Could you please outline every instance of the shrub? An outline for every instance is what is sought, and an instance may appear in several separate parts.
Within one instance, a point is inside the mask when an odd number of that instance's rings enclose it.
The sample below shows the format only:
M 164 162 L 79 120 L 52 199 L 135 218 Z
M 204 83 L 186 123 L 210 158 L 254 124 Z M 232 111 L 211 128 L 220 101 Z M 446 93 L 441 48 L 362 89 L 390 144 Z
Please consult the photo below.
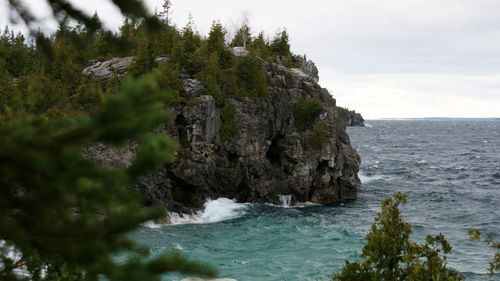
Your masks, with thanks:
M 483 235 L 484 240 L 483 240 L 486 244 L 488 246 L 492 248 L 497 250 L 492 260 L 489 264 L 488 270 L 488 274 L 490 278 L 496 273 L 494 272 L 500 272 L 500 242 L 497 242 L 493 241 L 493 239 L 490 235 L 486 234 L 487 235 Z M 481 239 L 482 234 L 480 230 L 472 228 L 467 231 L 472 241 L 480 241 Z
M 262 63 L 259 59 L 251 56 L 247 56 L 239 59 L 236 63 L 236 76 L 238 80 L 238 87 L 241 94 L 245 96 L 256 97 L 262 97 L 266 95 L 267 91 L 266 78 Z
M 296 128 L 300 131 L 306 130 L 314 124 L 314 122 L 321 112 L 323 108 L 320 101 L 317 98 L 312 100 L 303 100 L 296 103 L 294 107 L 294 123 Z
M 232 141 L 236 135 L 237 131 L 236 123 L 235 122 L 235 118 L 236 110 L 234 106 L 230 104 L 227 104 L 221 109 L 220 114 L 222 122 L 222 125 L 220 129 L 220 135 L 223 141 Z
M 322 120 L 318 120 L 314 125 L 312 132 L 312 133 L 309 140 L 311 145 L 314 149 L 321 149 L 322 145 L 325 143 L 327 135 L 326 131 L 327 129 L 325 122 Z

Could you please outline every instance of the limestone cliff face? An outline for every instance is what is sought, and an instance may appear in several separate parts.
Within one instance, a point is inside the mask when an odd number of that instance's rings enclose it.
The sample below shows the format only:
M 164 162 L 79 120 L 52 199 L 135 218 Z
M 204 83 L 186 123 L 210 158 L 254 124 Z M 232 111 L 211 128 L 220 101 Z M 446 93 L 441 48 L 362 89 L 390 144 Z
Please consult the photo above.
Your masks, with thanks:
M 337 113 L 340 119 L 344 122 L 346 126 L 365 126 L 364 121 L 365 123 L 365 121 L 361 114 L 356 112 L 356 111 L 343 107 L 337 107 Z
M 225 101 L 235 109 L 234 119 L 237 129 L 234 139 L 224 141 L 220 134 L 222 124 L 221 113 L 213 97 L 207 94 L 200 81 L 184 78 L 184 95 L 198 99 L 199 103 L 192 105 L 177 106 L 174 110 L 172 123 L 158 128 L 157 132 L 168 134 L 181 143 L 175 162 L 142 178 L 136 185 L 146 196 L 151 203 L 165 205 L 171 210 L 184 212 L 201 207 L 207 198 L 225 197 L 234 198 L 241 202 L 279 202 L 279 195 L 292 195 L 292 202 L 336 203 L 356 198 L 359 181 L 357 174 L 361 160 L 351 145 L 343 124 L 337 116 L 335 101 L 328 92 L 317 84 L 317 73 L 310 69 L 315 65 L 308 64 L 309 70 L 290 69 L 278 64 L 265 64 L 268 78 L 268 94 L 265 98 L 255 99 L 244 97 L 231 98 Z M 312 144 L 313 127 L 299 131 L 294 124 L 294 105 L 303 100 L 320 100 L 322 108 L 319 118 L 325 126 L 323 141 L 319 144 Z M 118 149 L 101 144 L 89 148 L 85 153 L 110 166 L 128 166 L 136 146 L 133 142 L 129 145 Z

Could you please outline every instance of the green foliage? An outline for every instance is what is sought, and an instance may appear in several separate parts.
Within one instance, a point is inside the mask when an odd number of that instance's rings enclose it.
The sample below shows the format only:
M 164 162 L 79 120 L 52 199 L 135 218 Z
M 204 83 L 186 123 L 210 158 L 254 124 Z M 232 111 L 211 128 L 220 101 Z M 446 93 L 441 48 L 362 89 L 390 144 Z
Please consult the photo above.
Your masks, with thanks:
M 226 142 L 230 142 L 234 140 L 234 138 L 236 135 L 238 130 L 236 125 L 235 118 L 236 110 L 234 106 L 228 103 L 221 109 L 220 114 L 222 122 L 222 125 L 219 132 L 222 140 Z
M 10 105 L 12 109 L 21 112 L 39 114 L 47 113 L 57 107 L 62 108 L 66 101 L 66 93 L 62 81 L 58 80 L 55 81 L 44 75 L 32 75 L 21 78 L 17 83 L 14 92 L 20 102 L 16 107 L 14 104 Z
M 240 91 L 243 96 L 262 97 L 267 95 L 267 88 L 266 75 L 263 67 L 263 63 L 257 58 L 250 56 L 244 56 L 246 57 L 239 58 L 236 63 L 236 77 L 238 81 L 238 86 Z
M 70 97 L 70 102 L 73 108 L 74 108 L 81 112 L 91 112 L 96 110 L 101 105 L 104 98 L 104 93 L 99 83 L 95 81 L 88 81 L 88 82 L 81 84 L 76 91 L 75 95 Z
M 154 76 L 146 76 L 139 79 L 126 79 L 118 94 L 107 97 L 101 107 L 93 115 L 86 117 L 62 118 L 55 120 L 34 116 L 0 122 L 0 187 L 0 239 L 5 241 L 0 247 L 0 262 L 4 265 L 0 273 L 0 280 L 20 280 L 20 276 L 15 275 L 15 269 L 22 268 L 34 276 L 33 280 L 95 280 L 99 275 L 109 280 L 160 280 L 159 274 L 176 271 L 214 276 L 214 271 L 197 263 L 190 262 L 177 254 L 147 259 L 148 251 L 132 242 L 127 236 L 128 232 L 136 228 L 140 223 L 157 218 L 163 214 L 162 210 L 145 208 L 141 197 L 130 188 L 131 184 L 146 171 L 160 166 L 172 159 L 175 144 L 164 135 L 154 135 L 149 132 L 159 124 L 168 121 L 168 115 L 163 111 L 165 94 L 160 91 Z M 82 156 L 82 149 L 96 142 L 101 142 L 118 145 L 136 135 L 141 142 L 132 166 L 125 169 L 107 169 Z M 118 263 L 115 258 L 119 253 L 130 257 Z M 43 268 L 49 268 L 46 278 L 39 274 Z M 7 254 L 9 249 L 18 254 L 17 258 Z
M 175 95 L 179 95 L 183 88 L 182 81 L 180 78 L 180 69 L 179 65 L 168 62 L 160 64 L 157 69 L 159 73 L 158 77 L 158 81 L 160 86 L 163 90 L 167 90 L 171 93 L 174 93 Z
M 350 116 L 356 113 L 356 112 L 347 108 L 338 106 L 337 105 L 336 109 L 340 119 L 343 120 L 349 120 Z
M 294 106 L 294 125 L 299 131 L 303 131 L 311 127 L 316 119 L 319 115 L 323 109 L 321 102 L 317 98 L 312 100 L 302 100 L 298 102 Z
M 291 54 L 289 40 L 289 36 L 286 30 L 282 30 L 281 32 L 278 32 L 272 40 L 270 46 L 271 51 L 275 54 L 283 58 L 287 58 L 289 59 L 291 58 Z
M 182 96 L 182 77 L 195 77 L 202 80 L 207 91 L 215 98 L 220 109 L 222 122 L 220 134 L 223 141 L 232 142 L 238 133 L 235 121 L 236 109 L 226 99 L 242 96 L 257 98 L 267 95 L 267 84 L 263 61 L 272 62 L 276 55 L 262 32 L 255 40 L 251 35 L 248 23 L 243 24 L 232 41 L 249 49 L 250 55 L 235 58 L 225 40 L 228 31 L 216 21 L 206 39 L 196 31 L 192 20 L 181 30 L 169 23 L 170 1 L 166 1 L 162 20 L 147 17 L 140 0 L 113 1 L 127 17 L 118 34 L 103 30 L 97 14 L 87 17 L 64 0 L 46 0 L 60 25 L 58 31 L 51 36 L 34 33 L 34 25 L 29 25 L 37 44 L 28 44 L 24 37 L 7 29 L 0 38 L 0 172 L 0 240 L 7 241 L 0 245 L 0 280 L 17 280 L 21 278 L 12 272 L 20 268 L 31 274 L 31 280 L 95 280 L 96 276 L 109 280 L 158 280 L 158 275 L 165 272 L 176 271 L 213 275 L 213 270 L 178 256 L 147 258 L 148 251 L 128 240 L 125 234 L 145 221 L 159 217 L 159 210 L 144 208 L 142 198 L 128 187 L 147 169 L 158 167 L 171 159 L 175 146 L 169 139 L 148 133 L 153 127 L 166 120 L 165 105 L 195 105 L 199 100 Z M 82 150 L 97 141 L 119 145 L 132 137 L 141 143 L 133 165 L 126 169 L 105 169 L 82 157 Z M 82 69 L 92 61 L 134 55 L 135 62 L 129 71 L 131 75 L 123 81 L 116 75 L 105 84 L 82 77 Z M 28 24 L 36 23 L 29 10 L 17 1 L 10 1 L 9 6 L 22 15 L 22 21 Z M 161 63 L 154 63 L 158 55 L 168 59 Z M 128 257 L 124 262 L 116 262 L 116 255 Z M 152 71 L 159 73 L 153 76 L 141 76 Z M 16 258 L 9 255 L 11 249 L 17 253 Z M 76 27 L 66 25 L 76 19 Z M 170 95 L 160 94 L 161 90 L 169 91 Z M 282 52 L 276 43 L 274 51 Z
M 272 59 L 272 52 L 270 48 L 269 44 L 266 40 L 263 32 L 262 32 L 250 43 L 249 48 L 250 52 L 256 56 L 266 61 L 271 61 Z
M 486 245 L 492 248 L 497 250 L 497 251 L 489 264 L 488 271 L 490 278 L 496 273 L 500 272 L 500 243 L 498 242 L 493 241 L 493 238 L 489 235 L 484 235 L 483 241 L 487 244 Z M 471 240 L 474 241 L 481 241 L 481 237 L 482 235 L 480 230 L 478 229 L 470 228 L 472 229 L 468 229 L 468 233 Z
M 411 232 L 411 225 L 402 218 L 399 206 L 406 203 L 406 195 L 397 192 L 394 197 L 382 200 L 382 208 L 366 238 L 366 243 L 361 252 L 362 263 L 351 263 L 347 261 L 341 272 L 335 275 L 331 280 L 340 281 L 352 281 L 356 280 L 377 281 L 381 280 L 388 281 L 419 281 L 423 280 L 440 281 L 447 281 L 464 280 L 463 276 L 447 267 L 447 257 L 452 248 L 442 234 L 434 236 L 427 236 L 425 243 L 419 244 L 410 240 Z
M 26 40 L 22 34 L 20 33 L 15 34 L 13 30 L 10 30 L 6 27 L 0 37 L 0 57 L 5 59 L 4 64 L 5 69 L 13 76 L 16 77 L 22 76 L 30 73 L 36 62 L 33 57 L 34 56 L 34 52 L 33 48 L 26 46 Z
M 211 27 L 208 38 L 207 39 L 207 49 L 208 53 L 215 53 L 219 54 L 225 50 L 226 49 L 225 42 L 225 37 L 227 33 L 227 32 L 224 27 L 223 27 L 219 21 L 214 21 Z
M 208 94 L 214 97 L 214 98 L 219 105 L 223 104 L 224 100 L 224 94 L 221 87 L 222 87 L 225 79 L 224 73 L 223 72 L 219 65 L 219 60 L 218 56 L 214 52 L 208 59 L 205 63 L 203 70 L 196 76 L 202 81 L 205 88 Z
M 171 58 L 172 62 L 181 65 L 189 74 L 194 75 L 198 73 L 202 70 L 203 64 L 203 57 L 202 38 L 194 28 L 194 23 L 190 20 L 186 26 L 181 30 L 179 40 L 174 41 L 174 45 L 172 49 Z
M 22 36 L 7 32 L 0 40 L 0 175 L 0 280 L 160 280 L 163 273 L 177 272 L 214 277 L 215 271 L 203 264 L 187 260 L 178 253 L 151 257 L 148 249 L 137 245 L 128 238 L 128 233 L 146 221 L 160 218 L 165 210 L 144 207 L 144 200 L 130 187 L 146 171 L 160 167 L 172 159 L 176 144 L 166 136 L 149 133 L 158 125 L 168 121 L 165 105 L 171 99 L 159 88 L 157 75 L 144 76 L 138 79 L 126 78 L 120 86 L 115 76 L 103 91 L 100 84 L 82 79 L 81 72 L 86 62 L 97 54 L 107 57 L 129 55 L 117 42 L 128 42 L 138 59 L 138 74 L 152 70 L 151 59 L 160 52 L 173 51 L 173 44 L 160 44 L 148 27 L 152 27 L 155 20 L 148 17 L 141 0 L 112 0 L 123 14 L 134 19 L 124 25 L 120 36 L 100 30 L 100 22 L 96 16 L 90 17 L 76 9 L 65 0 L 46 0 L 60 26 L 59 30 L 50 38 L 35 33 L 35 19 L 30 10 L 18 1 L 9 1 L 8 5 L 31 29 L 37 45 L 28 45 Z M 131 166 L 123 169 L 104 168 L 83 155 L 86 148 L 96 143 L 119 145 L 132 138 L 137 139 L 140 145 Z M 171 78 L 179 72 L 159 69 L 166 76 L 160 82 L 164 88 L 178 89 L 178 80 Z M 177 32 L 164 26 L 159 32 L 162 38 L 177 38 Z M 67 27 L 67 19 L 83 22 L 85 26 Z M 197 41 L 182 42 L 182 46 L 199 46 Z M 190 58 L 192 49 L 184 48 Z
M 310 136 L 309 140 L 313 148 L 317 149 L 321 149 L 322 145 L 325 143 L 327 135 L 327 128 L 326 123 L 322 120 L 318 120 L 314 125 L 312 132 Z
M 245 47 L 250 44 L 251 44 L 252 37 L 250 32 L 250 28 L 246 19 L 244 21 L 238 30 L 237 30 L 235 35 L 231 43 L 231 46 L 236 46 Z

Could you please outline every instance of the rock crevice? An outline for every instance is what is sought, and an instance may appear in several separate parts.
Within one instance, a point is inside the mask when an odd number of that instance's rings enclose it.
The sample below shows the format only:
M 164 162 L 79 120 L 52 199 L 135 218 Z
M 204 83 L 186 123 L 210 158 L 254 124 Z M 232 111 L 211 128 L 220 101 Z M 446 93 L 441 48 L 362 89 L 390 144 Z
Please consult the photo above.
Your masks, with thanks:
M 220 134 L 222 126 L 221 110 L 212 96 L 208 95 L 200 81 L 190 78 L 184 80 L 184 96 L 199 99 L 195 105 L 177 105 L 173 111 L 173 122 L 158 128 L 157 133 L 165 133 L 178 140 L 181 145 L 173 163 L 142 178 L 136 186 L 152 204 L 165 204 L 171 211 L 186 212 L 201 207 L 206 199 L 220 197 L 234 198 L 242 202 L 269 202 L 279 204 L 279 195 L 290 194 L 295 202 L 308 201 L 325 204 L 338 203 L 356 198 L 359 179 L 357 175 L 361 159 L 350 143 L 345 127 L 337 115 L 335 99 L 324 89 L 318 85 L 317 69 L 309 62 L 309 73 L 266 62 L 265 66 L 268 82 L 267 96 L 261 98 L 239 97 L 226 98 L 225 102 L 235 108 L 234 121 L 237 128 L 234 138 L 224 141 Z M 118 149 L 99 144 L 87 149 L 86 154 L 110 166 L 125 166 L 130 164 L 130 158 L 137 146 L 133 142 L 129 145 Z M 321 111 L 314 124 L 321 122 L 321 126 L 312 125 L 300 131 L 295 126 L 294 108 L 298 102 L 320 101 Z M 108 77 L 106 70 L 86 71 L 95 75 L 103 73 Z M 100 63 L 100 65 L 116 65 L 116 58 L 113 64 Z

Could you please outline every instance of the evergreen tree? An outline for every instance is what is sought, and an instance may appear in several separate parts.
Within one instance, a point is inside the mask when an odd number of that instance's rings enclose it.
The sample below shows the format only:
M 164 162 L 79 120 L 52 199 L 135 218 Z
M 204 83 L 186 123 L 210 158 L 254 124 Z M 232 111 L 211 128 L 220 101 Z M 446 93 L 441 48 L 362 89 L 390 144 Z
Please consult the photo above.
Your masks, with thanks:
M 36 116 L 0 122 L 0 187 L 0 241 L 1 280 L 26 280 L 15 271 L 22 270 L 28 273 L 32 280 L 95 280 L 104 276 L 107 280 L 160 280 L 159 274 L 175 271 L 213 276 L 213 270 L 199 264 L 188 261 L 177 254 L 147 259 L 148 250 L 136 245 L 126 235 L 143 222 L 157 218 L 163 214 L 162 210 L 145 208 L 141 197 L 129 187 L 146 170 L 157 168 L 172 158 L 174 143 L 166 137 L 149 133 L 156 125 L 166 121 L 167 115 L 163 110 L 165 97 L 151 75 L 137 80 L 125 80 L 119 94 L 109 97 L 96 113 L 88 117 L 63 118 L 52 121 Z M 141 144 L 132 166 L 125 169 L 107 169 L 82 156 L 82 149 L 97 142 L 119 144 L 136 135 Z M 119 254 L 128 256 L 125 261 L 119 262 L 114 258 Z M 49 271 L 47 276 L 42 271 Z
M 209 57 L 210 61 L 210 55 L 216 54 L 219 66 L 224 69 L 231 67 L 231 63 L 232 55 L 230 51 L 226 47 L 225 43 L 225 39 L 227 32 L 225 28 L 221 24 L 219 21 L 214 21 L 213 23 L 207 39 L 207 50 Z
M 127 234 L 143 222 L 163 216 L 164 210 L 146 208 L 140 195 L 132 190 L 131 186 L 146 170 L 158 168 L 171 159 L 176 145 L 166 136 L 149 133 L 157 126 L 166 121 L 165 103 L 168 99 L 158 86 L 156 77 L 150 75 L 133 80 L 124 80 L 119 93 L 103 98 L 99 85 L 82 83 L 79 77 L 83 59 L 73 48 L 81 43 L 83 28 L 72 29 L 63 25 L 53 39 L 37 35 L 37 53 L 46 61 L 37 74 L 16 81 L 8 71 L 4 58 L 0 58 L 0 101 L 5 104 L 0 105 L 0 211 L 0 280 L 159 280 L 162 274 L 175 271 L 200 275 L 214 276 L 214 270 L 198 263 L 189 261 L 176 253 L 169 256 L 149 257 L 149 251 L 130 240 Z M 98 142 L 119 145 L 131 138 L 137 139 L 140 144 L 132 166 L 122 169 L 104 168 L 81 154 L 87 147 Z M 46 0 L 59 22 L 64 23 L 62 16 L 82 22 L 89 28 L 93 20 L 65 1 Z M 114 1 L 123 13 L 146 18 L 145 8 L 139 0 Z M 10 8 L 19 13 L 23 21 L 33 28 L 34 19 L 30 10 L 16 1 L 9 1 Z M 56 113 L 73 105 L 94 113 L 87 115 L 62 114 Z M 15 99 L 21 103 L 16 117 L 9 116 Z M 116 260 L 117 255 L 124 257 L 121 261 Z
M 170 16 L 172 7 L 171 0 L 164 0 L 162 5 L 162 9 L 163 9 L 160 13 L 160 17 L 161 15 L 164 21 L 167 25 L 170 25 Z
M 223 79 L 224 75 L 219 65 L 219 60 L 218 56 L 214 52 L 208 59 L 205 63 L 203 70 L 197 76 L 202 82 L 209 95 L 213 96 L 216 101 L 219 105 L 223 103 L 224 99 L 224 95 L 220 86 L 223 85 Z
M 15 33 L 6 26 L 0 38 L 0 57 L 4 58 L 4 66 L 11 76 L 18 77 L 29 74 L 35 66 L 35 62 L 33 56 L 33 49 L 25 45 L 26 41 L 25 37 L 20 33 Z
M 238 86 L 242 94 L 246 96 L 261 97 L 267 95 L 267 88 L 266 75 L 263 66 L 262 62 L 258 59 L 254 57 L 250 56 L 246 56 L 238 59 L 236 63 L 236 76 L 238 80 Z
M 366 243 L 361 252 L 362 263 L 351 263 L 347 261 L 341 272 L 335 275 L 331 280 L 338 281 L 352 281 L 356 280 L 377 281 L 420 281 L 424 280 L 435 281 L 451 281 L 464 280 L 463 276 L 447 267 L 447 255 L 453 250 L 442 234 L 434 236 L 428 236 L 422 245 L 410 240 L 411 231 L 411 225 L 403 220 L 398 206 L 406 203 L 406 196 L 398 192 L 394 197 L 383 200 L 381 212 L 377 216 L 371 230 L 366 237 Z
M 254 55 L 266 61 L 271 61 L 272 57 L 271 51 L 269 45 L 269 44 L 266 40 L 262 31 L 252 42 L 249 49 Z
M 279 56 L 282 58 L 290 58 L 291 56 L 290 46 L 289 41 L 289 36 L 286 30 L 287 29 L 285 29 L 280 32 L 278 32 L 272 40 L 270 46 L 271 50 L 274 54 Z
M 219 21 L 214 21 L 212 24 L 207 41 L 207 49 L 208 53 L 215 53 L 220 54 L 225 48 L 225 37 L 227 33 L 227 32 L 224 27 L 223 27 Z
M 242 16 L 241 21 L 237 28 L 233 39 L 231 42 L 231 46 L 238 47 L 244 47 L 246 48 L 251 42 L 252 37 L 251 34 L 250 30 L 251 30 L 249 22 L 248 14 L 245 12 Z

